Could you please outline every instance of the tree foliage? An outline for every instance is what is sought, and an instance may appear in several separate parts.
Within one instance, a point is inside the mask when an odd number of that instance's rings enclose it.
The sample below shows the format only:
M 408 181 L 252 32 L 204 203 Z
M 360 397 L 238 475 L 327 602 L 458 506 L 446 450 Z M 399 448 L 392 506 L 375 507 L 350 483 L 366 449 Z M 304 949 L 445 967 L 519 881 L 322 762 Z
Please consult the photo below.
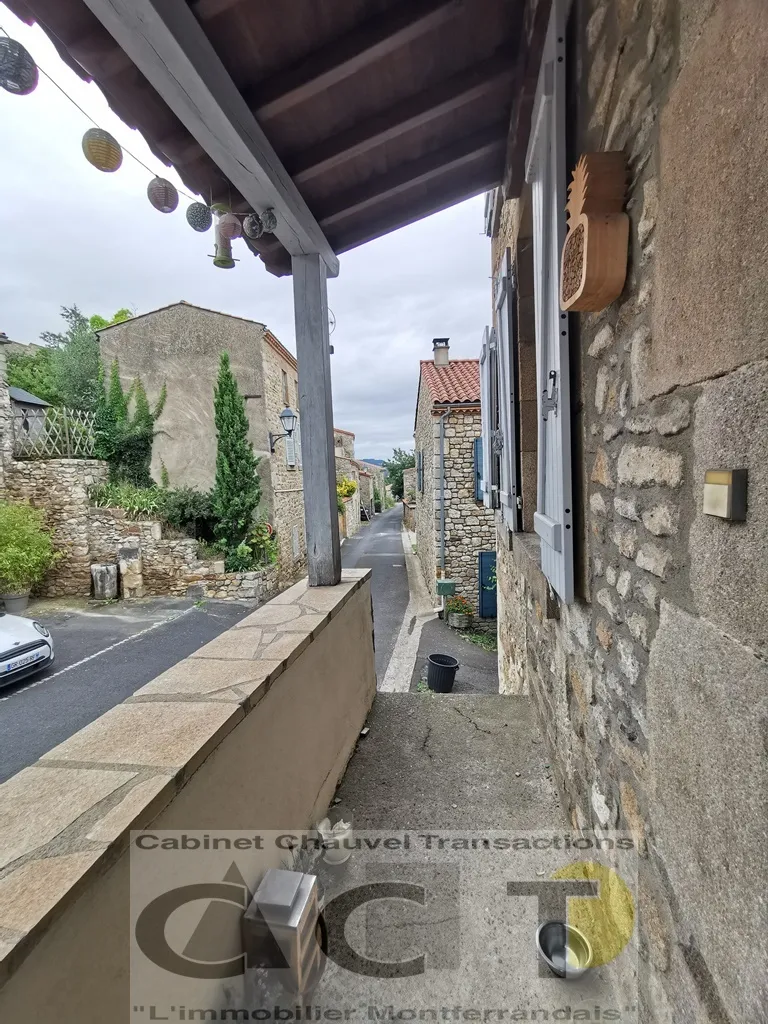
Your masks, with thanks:
M 53 350 L 49 348 L 41 348 L 32 353 L 12 355 L 8 358 L 7 373 L 9 385 L 23 389 L 54 406 L 62 404 L 53 363 Z
M 123 322 L 134 317 L 134 312 L 130 309 L 125 307 L 116 311 L 112 318 L 108 320 L 98 314 L 91 316 L 89 320 L 89 324 L 92 331 L 98 331 L 115 324 Z
M 154 409 L 150 408 L 143 383 L 137 377 L 127 392 L 123 390 L 117 359 L 111 365 L 108 384 L 101 366 L 98 375 L 98 398 L 95 411 L 95 455 L 109 462 L 110 482 L 131 484 L 141 488 L 151 487 L 150 466 L 156 421 L 162 413 L 167 393 L 164 384 Z
M 62 307 L 61 314 L 68 328 L 63 333 L 43 332 L 41 338 L 52 350 L 51 362 L 61 405 L 91 411 L 95 410 L 98 399 L 98 379 L 100 360 L 98 340 L 85 317 L 76 305 L 71 307 Z
M 257 470 L 259 460 L 254 454 L 248 435 L 249 425 L 245 410 L 245 403 L 231 369 L 228 354 L 222 352 L 217 382 L 214 389 L 214 407 L 217 438 L 216 474 L 213 495 L 213 505 L 217 523 L 216 531 L 228 554 L 228 561 L 232 564 L 237 551 L 249 535 L 261 497 L 261 488 Z M 242 562 L 242 549 L 238 555 L 238 565 Z
M 398 498 L 402 498 L 404 493 L 403 475 L 404 469 L 415 467 L 415 456 L 414 452 L 397 448 L 393 450 L 393 456 L 388 460 L 384 460 L 383 464 L 387 473 L 387 478 L 392 490 L 393 495 Z

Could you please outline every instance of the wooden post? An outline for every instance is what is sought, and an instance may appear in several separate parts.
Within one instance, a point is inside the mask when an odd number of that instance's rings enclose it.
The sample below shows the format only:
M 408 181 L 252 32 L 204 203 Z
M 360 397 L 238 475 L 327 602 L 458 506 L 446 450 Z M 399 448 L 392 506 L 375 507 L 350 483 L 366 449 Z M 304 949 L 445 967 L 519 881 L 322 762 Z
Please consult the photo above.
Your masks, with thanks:
M 341 562 L 337 505 L 327 294 L 326 265 L 319 254 L 292 256 L 297 355 L 299 380 L 299 406 L 301 426 L 303 481 L 309 586 L 337 585 L 341 577 Z

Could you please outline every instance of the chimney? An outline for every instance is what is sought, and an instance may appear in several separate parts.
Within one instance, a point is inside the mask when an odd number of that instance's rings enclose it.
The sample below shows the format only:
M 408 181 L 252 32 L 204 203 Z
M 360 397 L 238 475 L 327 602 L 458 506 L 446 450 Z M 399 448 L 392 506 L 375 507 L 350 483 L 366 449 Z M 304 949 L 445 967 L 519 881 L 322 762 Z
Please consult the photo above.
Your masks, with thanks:
M 434 364 L 441 367 L 449 365 L 449 338 L 433 338 L 433 352 Z

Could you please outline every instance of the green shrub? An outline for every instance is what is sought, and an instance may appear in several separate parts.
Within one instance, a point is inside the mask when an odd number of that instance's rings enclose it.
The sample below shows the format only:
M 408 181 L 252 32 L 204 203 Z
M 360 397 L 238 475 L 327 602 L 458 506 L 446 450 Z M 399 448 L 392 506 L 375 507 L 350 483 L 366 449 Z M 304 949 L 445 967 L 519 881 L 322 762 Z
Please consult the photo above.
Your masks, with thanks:
M 216 520 L 214 514 L 212 496 L 210 492 L 200 492 L 188 487 L 175 489 L 160 489 L 160 509 L 162 517 L 169 525 L 199 540 L 211 541 L 214 537 Z
M 45 528 L 44 512 L 25 504 L 14 504 L 0 501 L 0 591 L 7 593 L 24 593 L 41 580 L 47 572 L 63 554 L 54 550 L 51 533 Z
M 378 513 L 382 512 L 382 502 L 381 495 L 378 488 L 374 487 L 373 494 L 374 511 Z
M 225 570 L 228 572 L 244 572 L 251 571 L 253 567 L 253 552 L 247 543 L 243 541 L 235 548 L 227 553 L 225 560 Z
M 143 488 L 130 483 L 108 483 L 90 490 L 91 503 L 97 507 L 114 507 L 123 509 L 131 519 L 153 518 L 161 520 L 171 527 L 197 539 L 209 541 L 213 538 L 215 522 L 211 495 L 188 488 L 169 490 L 155 487 Z

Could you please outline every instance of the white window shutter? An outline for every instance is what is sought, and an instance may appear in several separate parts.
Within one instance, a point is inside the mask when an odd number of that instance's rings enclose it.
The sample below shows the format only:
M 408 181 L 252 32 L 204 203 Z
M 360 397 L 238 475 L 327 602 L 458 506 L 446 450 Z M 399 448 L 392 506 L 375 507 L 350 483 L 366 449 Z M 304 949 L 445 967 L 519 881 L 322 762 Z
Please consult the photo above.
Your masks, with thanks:
M 491 368 L 490 335 L 489 328 L 486 326 L 483 337 L 480 359 L 481 415 L 482 445 L 482 478 L 481 485 L 482 499 L 484 507 L 493 508 L 492 481 L 492 436 L 491 401 Z
M 297 417 L 297 422 L 293 434 L 295 445 L 295 451 L 296 465 L 301 470 L 302 466 L 301 435 L 300 430 L 300 423 Z
M 538 395 L 538 491 L 534 527 L 541 540 L 541 567 L 553 588 L 565 602 L 572 601 L 574 594 L 571 461 L 571 425 L 568 316 L 559 309 L 559 277 L 560 255 L 565 236 L 566 179 L 565 146 L 565 26 L 566 0 L 554 0 L 544 49 L 534 105 L 526 174 L 532 193 L 535 315 Z
M 511 262 L 511 251 L 508 247 L 504 254 L 502 264 L 496 280 L 495 292 L 497 347 L 499 426 L 504 439 L 500 457 L 499 501 L 505 522 L 515 532 L 519 529 L 520 519 L 518 498 L 520 494 L 518 471 L 517 409 L 514 331 L 514 285 Z
M 296 464 L 296 448 L 294 436 L 286 436 L 284 439 L 286 465 L 290 468 L 295 468 Z

